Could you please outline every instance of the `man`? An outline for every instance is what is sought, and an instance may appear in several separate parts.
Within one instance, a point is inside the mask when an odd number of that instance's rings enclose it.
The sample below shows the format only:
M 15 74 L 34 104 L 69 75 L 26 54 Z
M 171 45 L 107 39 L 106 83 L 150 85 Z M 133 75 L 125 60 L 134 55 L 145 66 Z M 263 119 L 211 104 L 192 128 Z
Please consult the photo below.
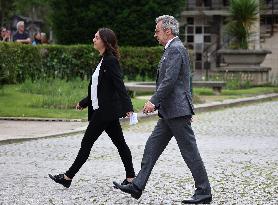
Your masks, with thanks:
M 163 151 L 173 136 L 175 137 L 183 158 L 191 172 L 194 179 L 196 188 L 195 193 L 191 199 L 181 201 L 186 204 L 210 203 L 212 198 L 210 185 L 204 165 L 198 150 L 194 133 L 191 127 L 191 119 L 194 112 L 190 91 L 190 65 L 188 53 L 183 44 L 178 37 L 179 29 L 179 22 L 172 16 L 165 15 L 156 18 L 156 27 L 154 36 L 165 49 L 164 53 L 160 61 L 157 74 L 156 87 L 156 91 L 149 101 L 144 106 L 144 113 L 150 113 L 157 109 L 160 117 L 154 130 L 147 141 L 145 148 L 140 170 L 133 182 L 127 185 L 123 185 L 113 182 L 116 188 L 118 188 L 122 191 L 131 194 L 132 197 L 139 199 L 141 196 L 154 165 Z
M 49 43 L 46 33 L 41 33 L 41 43 L 44 44 L 49 44 Z
M 31 39 L 27 33 L 25 32 L 25 28 L 24 21 L 19 21 L 17 24 L 17 31 L 13 37 L 13 41 L 16 42 L 22 43 L 25 44 L 31 44 Z

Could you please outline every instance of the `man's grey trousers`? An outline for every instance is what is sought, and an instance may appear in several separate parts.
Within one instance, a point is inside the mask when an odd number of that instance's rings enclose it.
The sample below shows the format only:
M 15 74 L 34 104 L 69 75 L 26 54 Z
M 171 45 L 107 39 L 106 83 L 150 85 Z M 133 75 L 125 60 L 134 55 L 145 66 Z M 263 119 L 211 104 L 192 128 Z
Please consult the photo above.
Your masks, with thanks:
M 175 137 L 181 153 L 184 160 L 191 172 L 195 182 L 195 188 L 199 190 L 206 190 L 210 192 L 211 189 L 206 170 L 205 168 L 197 146 L 195 136 L 193 131 L 191 127 L 190 117 L 177 117 L 179 118 L 168 119 L 160 118 L 157 124 L 151 135 L 147 140 L 142 161 L 141 165 L 141 169 L 137 176 L 133 181 L 133 184 L 141 190 L 144 190 L 145 187 L 152 170 L 156 162 L 166 147 L 173 136 Z

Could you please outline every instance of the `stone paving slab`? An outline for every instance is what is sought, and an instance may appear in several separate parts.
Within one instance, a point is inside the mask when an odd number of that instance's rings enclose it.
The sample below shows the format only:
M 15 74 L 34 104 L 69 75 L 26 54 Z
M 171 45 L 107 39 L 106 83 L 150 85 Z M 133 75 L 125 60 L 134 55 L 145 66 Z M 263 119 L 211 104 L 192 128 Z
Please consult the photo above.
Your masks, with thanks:
M 63 137 L 49 138 L 10 144 L 0 145 L 0 205 L 18 204 L 22 205 L 55 204 L 71 205 L 104 204 L 146 204 L 163 205 L 181 204 L 180 201 L 191 195 L 194 190 L 191 174 L 183 161 L 175 139 L 171 140 L 168 146 L 159 159 L 154 169 L 144 192 L 140 200 L 136 200 L 112 188 L 112 180 L 122 181 L 125 175 L 124 169 L 116 149 L 106 134 L 102 135 L 93 147 L 89 158 L 74 179 L 71 188 L 67 189 L 52 182 L 47 176 L 48 172 L 54 174 L 63 172 L 70 166 L 79 150 L 82 134 Z M 278 101 L 263 103 L 211 112 L 201 113 L 194 118 L 193 127 L 202 157 L 206 166 L 213 190 L 213 204 L 237 204 L 242 205 L 258 204 L 277 205 L 278 187 Z M 124 125 L 124 134 L 133 156 L 135 171 L 139 170 L 145 143 L 156 123 L 157 118 L 145 120 L 134 126 Z

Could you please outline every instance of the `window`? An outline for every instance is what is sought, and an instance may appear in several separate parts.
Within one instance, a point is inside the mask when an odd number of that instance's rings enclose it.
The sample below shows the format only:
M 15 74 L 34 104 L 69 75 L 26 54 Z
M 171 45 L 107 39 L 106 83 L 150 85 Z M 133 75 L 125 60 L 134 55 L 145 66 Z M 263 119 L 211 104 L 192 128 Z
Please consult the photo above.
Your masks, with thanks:
M 196 53 L 196 61 L 202 61 L 202 53 Z
M 211 32 L 211 27 L 207 26 L 204 26 L 204 33 L 206 34 L 210 34 Z
M 201 70 L 202 68 L 202 62 L 195 62 L 195 69 L 197 70 Z
M 229 6 L 229 0 L 223 0 L 223 6 Z
M 212 5 L 212 4 L 211 0 L 204 0 L 204 6 L 207 7 L 211 7 Z
M 203 43 L 195 43 L 195 51 L 198 52 L 203 52 Z
M 260 19 L 261 24 L 265 24 L 266 19 L 265 18 L 264 16 L 261 16 Z
M 187 35 L 187 42 L 190 42 L 188 43 L 193 42 L 194 42 L 194 36 L 189 35 L 188 37 Z
M 204 42 L 209 43 L 211 42 L 211 36 L 204 36 Z
M 272 17 L 271 16 L 267 16 L 266 19 L 266 24 L 270 25 L 271 23 L 272 25 Z
M 196 5 L 197 7 L 201 7 L 202 5 L 202 0 L 196 0 Z
M 201 26 L 197 26 L 196 28 L 195 26 L 195 33 L 197 34 L 201 34 L 202 32 L 202 27 Z
M 192 17 L 188 17 L 187 20 L 187 24 L 189 25 L 193 25 L 194 23 L 194 18 Z
M 187 29 L 187 33 L 189 34 L 193 34 L 194 30 L 194 27 L 190 26 L 188 26 Z
M 268 4 L 273 0 L 266 0 L 266 4 Z
M 181 26 L 179 29 L 180 32 L 179 37 L 182 42 L 185 42 L 186 32 L 186 27 L 185 26 Z
M 211 67 L 211 63 L 207 61 L 205 61 L 204 64 L 204 69 L 209 70 Z

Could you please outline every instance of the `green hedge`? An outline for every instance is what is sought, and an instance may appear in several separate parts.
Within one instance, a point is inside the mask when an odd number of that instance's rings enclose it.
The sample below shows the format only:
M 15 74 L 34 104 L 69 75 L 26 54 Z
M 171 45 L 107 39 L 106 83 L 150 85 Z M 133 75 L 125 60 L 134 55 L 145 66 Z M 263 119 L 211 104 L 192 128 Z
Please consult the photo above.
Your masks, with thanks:
M 0 76 L 1 84 L 8 83 L 19 83 L 23 82 L 27 79 L 35 80 L 38 79 L 56 78 L 69 80 L 77 78 L 88 79 L 91 74 L 91 70 L 95 68 L 99 59 L 99 53 L 93 49 L 91 45 L 74 45 L 70 46 L 54 45 L 44 45 L 40 46 L 24 45 L 13 43 L 0 43 Z M 156 69 L 160 58 L 162 54 L 162 47 L 124 47 L 120 49 L 121 55 L 120 63 L 126 80 L 154 80 L 156 76 Z

